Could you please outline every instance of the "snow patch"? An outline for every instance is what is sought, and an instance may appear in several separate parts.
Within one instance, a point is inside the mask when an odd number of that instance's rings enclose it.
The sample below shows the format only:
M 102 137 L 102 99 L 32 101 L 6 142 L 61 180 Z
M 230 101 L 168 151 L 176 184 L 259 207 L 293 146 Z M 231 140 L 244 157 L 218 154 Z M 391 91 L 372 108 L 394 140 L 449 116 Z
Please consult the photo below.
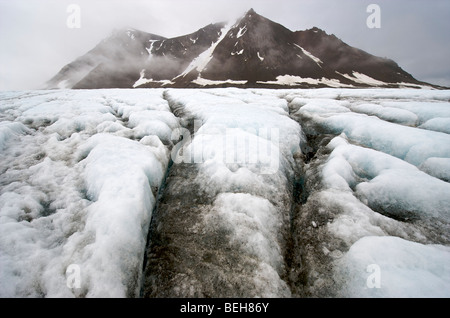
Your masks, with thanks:
M 257 81 L 257 83 L 266 84 L 284 85 L 293 86 L 304 84 L 315 85 L 321 85 L 319 84 L 327 85 L 333 87 L 352 87 L 352 85 L 345 84 L 341 83 L 336 79 L 331 79 L 323 78 L 319 79 L 307 78 L 303 78 L 299 76 L 287 75 L 281 75 L 276 77 L 276 81 Z
M 132 31 L 134 30 L 128 30 L 126 33 L 128 37 L 129 37 L 134 40 L 135 38 L 135 36 L 133 32 Z
M 213 53 L 216 47 L 225 37 L 228 32 L 231 28 L 233 24 L 229 23 L 224 26 L 220 32 L 219 38 L 216 42 L 212 43 L 210 47 L 193 60 L 188 66 L 180 75 L 176 76 L 173 80 L 179 77 L 184 77 L 194 69 L 198 72 L 202 71 L 213 57 Z
M 295 46 L 302 50 L 303 54 L 304 54 L 314 61 L 320 68 L 322 66 L 319 64 L 323 64 L 323 62 L 318 58 L 312 54 L 311 53 L 300 46 L 294 43 Z
M 247 80 L 233 80 L 229 79 L 224 81 L 216 80 L 211 80 L 203 78 L 199 76 L 194 80 L 192 82 L 194 83 L 202 86 L 213 85 L 228 84 L 243 85 L 247 83 Z
M 241 51 L 231 52 L 231 54 L 232 56 L 237 55 L 241 55 L 244 51 L 244 49 L 239 50 Z
M 242 27 L 241 26 L 236 36 L 236 38 L 239 38 L 245 34 L 247 30 L 247 26 L 246 25 Z
M 355 82 L 355 83 L 366 84 L 372 86 L 382 86 L 387 85 L 387 83 L 374 79 L 367 75 L 353 71 L 352 76 L 347 74 L 343 74 L 338 72 L 335 73 L 337 73 Z
M 173 84 L 175 83 L 170 80 L 157 80 L 149 79 L 145 78 L 145 69 L 142 69 L 140 73 L 140 78 L 133 84 L 133 88 L 135 88 L 148 83 L 158 83 L 162 85 L 160 86 L 170 85 L 168 84 Z
M 264 60 L 264 57 L 261 57 L 260 53 L 258 50 L 257 55 L 261 62 L 262 61 Z
M 147 50 L 147 51 L 149 55 L 148 59 L 151 59 L 152 55 L 152 53 L 155 42 L 158 42 L 158 40 L 152 40 L 148 41 L 150 42 L 150 47 L 145 49 Z

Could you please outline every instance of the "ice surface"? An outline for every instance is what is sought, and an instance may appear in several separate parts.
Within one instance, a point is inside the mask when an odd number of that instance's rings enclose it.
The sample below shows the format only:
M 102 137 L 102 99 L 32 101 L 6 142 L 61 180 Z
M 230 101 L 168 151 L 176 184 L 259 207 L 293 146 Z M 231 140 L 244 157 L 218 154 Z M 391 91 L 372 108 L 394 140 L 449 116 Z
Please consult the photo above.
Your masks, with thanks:
M 423 163 L 427 159 L 431 157 L 439 157 L 450 158 L 450 135 L 438 132 L 430 131 L 399 125 L 381 120 L 378 118 L 361 114 L 336 112 L 327 106 L 318 108 L 315 100 L 301 107 L 296 114 L 305 120 L 307 119 L 315 128 L 329 133 L 336 134 L 344 133 L 351 140 L 367 147 L 375 149 L 389 154 L 411 163 L 417 166 Z M 330 105 L 334 105 L 337 101 L 330 101 Z
M 283 253 L 289 216 L 286 209 L 288 203 L 286 195 L 290 191 L 289 184 L 294 174 L 295 156 L 301 154 L 300 146 L 302 142 L 301 127 L 289 117 L 287 103 L 277 98 L 257 95 L 247 90 L 225 89 L 211 90 L 170 90 L 167 95 L 170 104 L 177 105 L 176 111 L 185 114 L 183 121 L 192 121 L 194 135 L 186 138 L 182 148 L 175 147 L 172 156 L 174 164 L 189 163 L 194 164 L 198 172 L 191 182 L 192 189 L 199 189 L 214 201 L 209 205 L 203 204 L 200 208 L 190 207 L 204 216 L 200 220 L 189 227 L 204 229 L 216 240 L 221 241 L 224 233 L 229 233 L 229 240 L 230 252 L 224 251 L 224 262 L 228 263 L 237 249 L 242 260 L 254 265 L 242 269 L 254 286 L 250 288 L 245 285 L 241 287 L 247 296 L 285 297 L 290 295 L 287 285 L 281 278 L 284 273 Z M 183 191 L 184 185 L 169 185 L 173 194 Z M 173 234 L 171 240 L 182 242 L 186 240 Z M 196 197 L 201 195 L 194 191 L 186 194 L 191 197 Z M 195 276 L 187 270 L 186 275 L 193 280 Z M 201 251 L 203 246 L 192 247 L 191 241 L 191 248 Z M 199 284 L 207 284 L 201 277 Z M 255 265 L 261 272 L 254 272 Z M 176 289 L 169 293 L 177 295 Z M 243 275 L 241 271 L 233 275 Z
M 436 105 L 436 111 L 446 111 L 446 106 L 441 104 L 447 104 L 450 97 L 450 90 L 416 89 L 391 89 L 373 88 L 352 90 L 346 89 L 322 88 L 321 89 L 297 91 L 287 91 L 287 95 L 306 98 L 322 98 L 346 100 L 350 100 L 380 102 L 382 106 L 403 108 L 412 111 L 414 109 L 419 112 L 425 114 L 429 113 L 434 118 Z
M 16 122 L 10 122 L 6 121 L 4 122 L 0 122 L 0 150 L 4 150 L 3 149 L 8 141 L 12 138 L 25 134 L 28 130 L 23 124 Z
M 369 115 L 373 115 L 379 118 L 387 121 L 401 124 L 409 126 L 416 126 L 418 121 L 418 116 L 412 112 L 402 109 L 390 107 L 384 107 L 380 105 L 374 104 L 359 104 L 351 107 L 352 111 Z
M 450 270 L 448 266 L 450 259 L 450 250 L 449 246 L 433 245 L 426 245 L 408 241 L 395 237 L 379 237 L 367 236 L 359 240 L 352 246 L 347 254 L 338 262 L 339 266 L 335 270 L 338 276 L 343 282 L 343 287 L 341 293 L 341 297 L 412 297 L 416 298 L 429 297 L 449 298 L 450 292 Z
M 427 129 L 430 130 L 441 132 L 448 134 L 450 134 L 450 117 L 443 118 L 439 117 L 435 118 L 433 118 L 426 121 L 426 122 L 419 126 L 419 128 Z
M 257 259 L 259 268 L 265 269 L 255 276 L 254 280 L 260 295 L 268 297 L 284 297 L 288 295 L 287 287 L 284 282 L 278 277 L 283 271 L 284 264 L 280 245 L 278 237 L 280 232 L 283 221 L 277 208 L 268 200 L 264 198 L 246 193 L 222 193 L 217 196 L 211 211 L 206 217 L 206 226 L 219 226 L 224 230 L 232 232 L 230 244 L 235 246 L 239 246 L 241 252 Z M 281 289 L 281 293 L 276 292 Z
M 2 115 L 15 121 L 1 121 L 3 151 L 1 155 L 0 226 L 0 267 L 1 297 L 122 297 L 139 295 L 141 271 L 148 228 L 157 193 L 168 165 L 170 142 L 164 145 L 161 140 L 170 139 L 167 129 L 175 128 L 178 124 L 160 90 L 148 91 L 127 96 L 126 91 L 114 90 L 87 91 L 27 92 L 13 98 L 10 106 L 3 109 Z M 133 120 L 133 109 L 144 118 L 150 112 L 154 112 L 152 130 L 143 136 L 139 120 Z M 69 286 L 66 271 L 72 264 L 80 267 L 80 287 L 75 289 Z M 135 126 L 127 127 L 128 121 L 120 115 L 128 115 Z M 130 140 L 130 136 L 141 141 Z
M 176 279 L 184 275 L 177 290 L 197 291 L 211 283 L 205 279 L 215 277 L 225 288 L 237 288 L 241 296 L 263 297 L 318 296 L 368 297 L 448 297 L 450 288 L 449 255 L 450 134 L 448 129 L 450 114 L 450 91 L 427 89 L 283 89 L 277 90 L 228 88 L 224 89 L 183 89 L 63 90 L 0 92 L 0 297 L 139 297 L 144 277 L 142 269 L 150 222 L 160 190 L 178 200 L 173 209 L 174 228 L 158 224 L 175 235 L 185 227 L 190 235 L 179 240 L 188 248 L 200 242 L 195 251 L 202 269 L 208 268 L 203 282 L 197 277 L 189 280 L 192 264 L 177 263 Z M 201 252 L 202 244 L 225 247 L 215 268 Z M 80 269 L 80 287 L 70 286 L 67 272 L 74 264 Z M 168 169 L 172 172 L 175 183 L 164 184 Z M 281 81 L 297 83 L 306 79 L 279 77 Z M 185 219 L 185 209 L 191 212 L 189 221 Z M 353 73 L 354 79 L 369 80 Z
M 438 100 L 418 102 L 416 99 L 412 100 L 402 101 L 384 101 L 380 104 L 383 106 L 397 108 L 407 110 L 414 113 L 418 116 L 419 120 L 419 124 L 422 124 L 429 120 L 437 118 L 450 118 L 450 103 L 446 102 L 440 102 L 440 98 L 436 98 L 437 96 L 432 96 L 437 99 Z M 424 94 L 422 98 L 427 97 L 428 94 Z M 445 100 L 445 95 L 441 97 Z
M 440 179 L 445 181 L 450 182 L 450 158 L 442 158 L 432 157 L 424 161 L 419 167 L 420 169 L 433 176 Z
M 290 102 L 291 113 L 301 124 L 308 137 L 314 140 L 322 141 L 314 158 L 305 168 L 306 189 L 310 195 L 300 209 L 297 229 L 298 235 L 308 238 L 299 257 L 310 259 L 312 268 L 307 277 L 310 282 L 309 293 L 316 296 L 378 297 L 447 297 L 443 290 L 448 290 L 448 275 L 444 264 L 448 261 L 449 225 L 448 194 L 450 190 L 448 182 L 449 136 L 442 128 L 448 111 L 448 91 L 372 89 L 367 90 L 317 89 L 279 93 Z M 381 288 L 373 288 L 372 271 L 376 268 L 381 270 Z M 327 273 L 332 267 L 335 274 L 331 280 Z M 430 126 L 424 125 L 429 120 Z
M 78 264 L 87 271 L 83 274 L 89 283 L 87 296 L 96 297 L 110 296 L 119 297 L 138 295 L 139 291 L 140 271 L 142 264 L 148 229 L 155 200 L 156 193 L 152 193 L 152 189 L 159 188 L 163 179 L 168 162 L 167 152 L 162 144 L 158 147 L 144 147 L 138 142 L 115 136 L 96 134 L 87 141 L 80 149 L 83 154 L 90 152 L 84 162 L 85 166 L 83 176 L 86 185 L 87 195 L 93 203 L 88 207 L 85 227 L 81 235 L 87 237 L 95 237 L 94 241 L 84 248 Z M 99 264 L 110 264 L 100 269 Z M 136 290 L 128 290 L 133 284 Z
M 450 184 L 435 178 L 421 171 L 404 161 L 378 151 L 348 144 L 341 137 L 337 137 L 330 142 L 329 147 L 334 148 L 323 170 L 324 180 L 330 188 L 347 189 L 353 188 L 357 196 L 372 209 L 382 211 L 390 215 L 407 219 L 421 216 L 425 214 L 445 220 L 450 213 L 450 199 L 447 195 L 450 191 Z

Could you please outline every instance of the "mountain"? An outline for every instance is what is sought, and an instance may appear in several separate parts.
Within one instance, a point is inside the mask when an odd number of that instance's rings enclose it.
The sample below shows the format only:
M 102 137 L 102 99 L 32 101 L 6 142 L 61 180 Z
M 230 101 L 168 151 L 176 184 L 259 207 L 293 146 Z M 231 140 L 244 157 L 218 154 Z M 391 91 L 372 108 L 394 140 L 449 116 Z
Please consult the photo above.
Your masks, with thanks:
M 295 32 L 258 14 L 252 9 L 233 24 L 221 23 L 210 24 L 193 33 L 169 39 L 156 35 L 133 29 L 118 30 L 111 36 L 100 43 L 95 48 L 66 66 L 47 83 L 47 88 L 126 88 L 137 87 L 141 88 L 162 87 L 224 87 L 228 86 L 281 88 L 286 87 L 398 87 L 402 86 L 419 87 L 423 85 L 432 86 L 417 80 L 392 60 L 375 56 L 357 48 L 348 45 L 334 35 L 330 35 L 318 28 Z
M 150 41 L 166 39 L 157 35 L 151 34 L 135 29 L 115 30 L 111 36 L 105 39 L 89 52 L 63 67 L 47 84 L 49 88 L 90 88 L 113 87 L 120 88 L 125 87 L 129 87 L 136 81 L 135 76 L 137 71 L 138 75 L 142 64 L 146 61 L 148 54 L 146 47 Z

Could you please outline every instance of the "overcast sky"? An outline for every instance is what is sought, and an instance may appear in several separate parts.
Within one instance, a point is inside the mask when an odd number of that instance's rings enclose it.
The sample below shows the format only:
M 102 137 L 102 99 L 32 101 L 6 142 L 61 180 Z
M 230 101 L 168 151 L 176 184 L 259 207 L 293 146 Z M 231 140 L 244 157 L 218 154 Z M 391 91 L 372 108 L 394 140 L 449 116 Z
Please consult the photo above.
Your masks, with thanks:
M 210 23 L 236 19 L 252 8 L 258 13 L 294 31 L 307 29 L 316 26 L 330 34 L 334 34 L 348 44 L 357 47 L 375 55 L 392 59 L 417 79 L 450 87 L 450 0 L 258 0 L 63 0 L 0 0 L 0 90 L 39 88 L 65 65 L 88 51 L 115 29 L 130 27 L 167 37 L 188 34 Z M 368 28 L 366 22 L 369 14 L 366 10 L 370 3 L 378 4 L 381 10 L 380 18 L 381 28 Z M 72 12 L 66 12 L 69 4 L 76 4 L 80 9 L 80 28 L 68 28 L 67 21 Z

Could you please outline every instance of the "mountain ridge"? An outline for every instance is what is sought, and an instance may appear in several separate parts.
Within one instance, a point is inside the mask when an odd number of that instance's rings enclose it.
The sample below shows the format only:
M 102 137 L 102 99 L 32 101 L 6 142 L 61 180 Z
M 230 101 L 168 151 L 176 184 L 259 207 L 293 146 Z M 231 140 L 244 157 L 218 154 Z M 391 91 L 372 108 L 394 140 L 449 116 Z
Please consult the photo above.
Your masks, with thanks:
M 60 72 L 47 82 L 47 88 L 66 88 L 83 89 L 106 88 L 146 88 L 169 87 L 188 88 L 207 87 L 285 88 L 336 87 L 438 87 L 431 84 L 419 81 L 392 60 L 375 56 L 360 49 L 350 46 L 334 35 L 330 35 L 316 27 L 301 31 L 292 31 L 280 24 L 262 16 L 250 9 L 237 21 L 230 23 L 222 22 L 210 24 L 190 34 L 169 38 L 130 28 L 120 30 L 108 38 L 102 41 L 92 50 L 62 68 Z

